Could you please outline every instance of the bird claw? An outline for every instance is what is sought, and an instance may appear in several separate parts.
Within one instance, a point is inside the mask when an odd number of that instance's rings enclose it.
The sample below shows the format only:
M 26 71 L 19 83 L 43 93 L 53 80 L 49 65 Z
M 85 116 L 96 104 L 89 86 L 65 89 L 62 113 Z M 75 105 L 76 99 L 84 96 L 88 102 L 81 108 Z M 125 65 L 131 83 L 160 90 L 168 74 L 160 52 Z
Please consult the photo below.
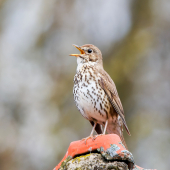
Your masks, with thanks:
M 98 134 L 100 135 L 96 135 L 93 137 L 93 141 L 94 140 L 98 137 L 106 134 Z
M 84 141 L 86 145 L 86 142 L 86 141 L 91 138 L 93 141 L 93 136 L 89 136 L 87 137 L 82 139 L 82 141 Z
M 87 137 L 82 139 L 82 141 L 84 141 L 85 143 L 85 145 L 88 139 L 92 139 L 93 141 L 98 137 L 106 134 L 100 134 L 98 135 L 93 136 L 89 136 Z

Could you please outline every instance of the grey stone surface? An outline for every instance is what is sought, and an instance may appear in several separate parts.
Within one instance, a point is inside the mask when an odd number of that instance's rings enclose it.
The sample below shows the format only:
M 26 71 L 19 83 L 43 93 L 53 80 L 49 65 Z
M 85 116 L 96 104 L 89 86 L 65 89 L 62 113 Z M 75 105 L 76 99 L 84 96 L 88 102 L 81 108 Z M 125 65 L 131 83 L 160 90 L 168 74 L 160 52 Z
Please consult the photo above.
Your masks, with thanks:
M 60 167 L 60 170 L 109 170 L 128 170 L 128 166 L 125 162 L 113 161 L 106 161 L 101 155 L 101 154 L 96 153 L 93 153 L 89 154 L 77 157 L 69 161 L 65 164 Z

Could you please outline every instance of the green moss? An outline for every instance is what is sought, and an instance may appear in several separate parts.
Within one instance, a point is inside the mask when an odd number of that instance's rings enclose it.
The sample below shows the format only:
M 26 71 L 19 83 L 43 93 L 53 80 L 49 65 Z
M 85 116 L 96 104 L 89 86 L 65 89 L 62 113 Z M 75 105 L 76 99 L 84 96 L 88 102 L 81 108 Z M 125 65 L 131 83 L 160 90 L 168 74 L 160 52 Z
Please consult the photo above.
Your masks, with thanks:
M 91 155 L 89 154 L 81 156 L 80 156 L 73 159 L 72 162 L 72 163 L 77 162 L 79 163 L 82 159 L 83 158 L 85 160 Z
M 61 163 L 60 170 L 62 170 L 67 169 L 66 165 L 68 161 L 69 161 L 73 158 L 70 156 L 69 156 Z

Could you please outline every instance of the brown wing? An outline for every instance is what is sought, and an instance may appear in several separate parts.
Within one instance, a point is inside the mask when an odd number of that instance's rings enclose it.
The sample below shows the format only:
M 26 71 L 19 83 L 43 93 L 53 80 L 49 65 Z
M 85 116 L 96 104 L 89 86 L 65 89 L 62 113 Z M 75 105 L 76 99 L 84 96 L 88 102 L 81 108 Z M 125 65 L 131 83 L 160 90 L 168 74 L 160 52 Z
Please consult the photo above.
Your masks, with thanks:
M 99 71 L 101 75 L 101 80 L 99 81 L 100 85 L 105 92 L 108 97 L 110 102 L 115 110 L 121 118 L 122 120 L 126 130 L 129 135 L 130 135 L 130 132 L 128 128 L 126 123 L 124 114 L 123 107 L 122 105 L 119 97 L 118 94 L 116 87 L 113 81 L 107 73 L 103 70 L 102 70 L 100 71 Z

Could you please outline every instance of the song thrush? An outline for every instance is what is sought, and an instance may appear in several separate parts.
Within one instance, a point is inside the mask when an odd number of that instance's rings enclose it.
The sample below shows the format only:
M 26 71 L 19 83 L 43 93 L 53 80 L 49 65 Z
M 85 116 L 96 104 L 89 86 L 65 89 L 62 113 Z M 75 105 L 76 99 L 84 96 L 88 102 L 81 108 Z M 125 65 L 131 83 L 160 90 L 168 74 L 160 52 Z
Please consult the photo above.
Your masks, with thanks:
M 69 54 L 77 57 L 77 69 L 76 74 L 74 77 L 74 86 L 73 90 L 74 98 L 76 105 L 83 117 L 90 121 L 93 127 L 90 137 L 92 137 L 95 129 L 98 134 L 102 134 L 101 124 L 104 127 L 103 134 L 107 133 L 111 134 L 112 133 L 119 135 L 124 145 L 126 146 L 123 136 L 123 124 L 127 132 L 130 136 L 130 133 L 126 123 L 123 108 L 115 85 L 113 81 L 103 67 L 102 54 L 100 50 L 95 46 L 91 44 L 86 44 L 82 46 L 73 45 L 80 51 L 80 54 Z

